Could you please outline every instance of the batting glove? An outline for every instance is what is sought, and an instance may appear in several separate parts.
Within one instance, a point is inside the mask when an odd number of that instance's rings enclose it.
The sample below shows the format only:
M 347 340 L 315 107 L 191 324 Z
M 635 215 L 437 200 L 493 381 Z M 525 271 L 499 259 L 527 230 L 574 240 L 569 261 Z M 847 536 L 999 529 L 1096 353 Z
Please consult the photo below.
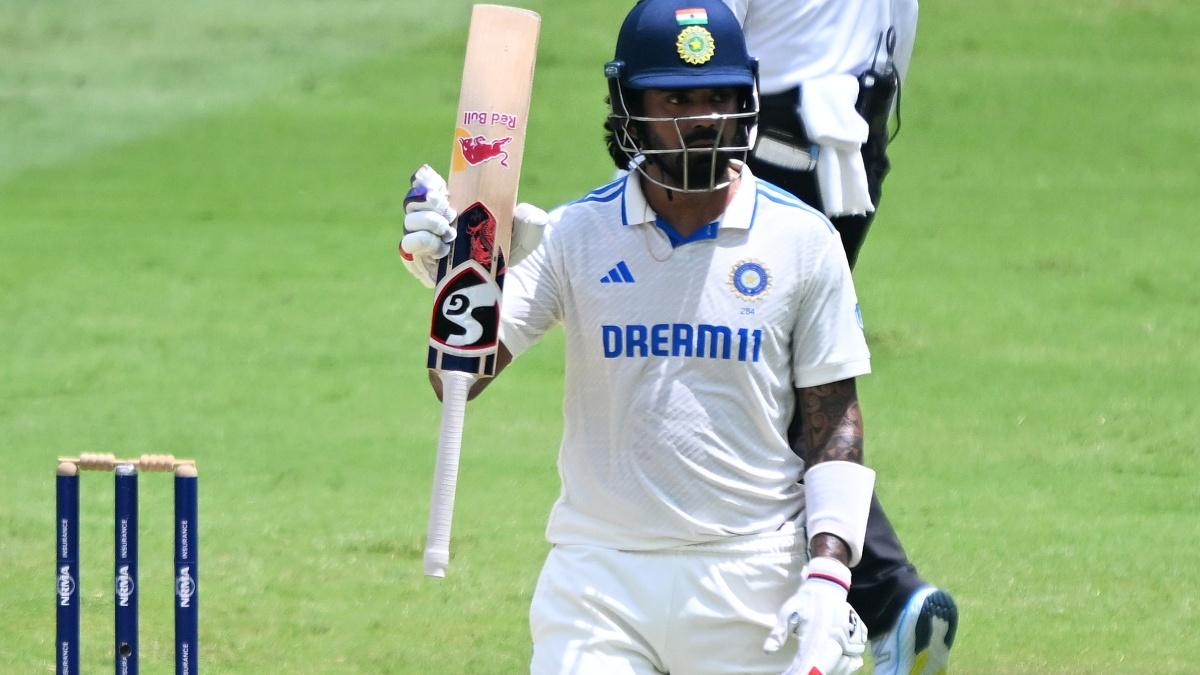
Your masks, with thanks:
M 867 642 L 867 630 L 855 611 L 846 601 L 851 579 L 850 569 L 832 557 L 814 557 L 802 572 L 803 580 L 797 592 L 785 602 L 777 616 L 777 622 L 764 644 L 764 651 L 774 652 L 783 647 L 791 635 L 796 635 L 799 644 L 796 656 L 783 675 L 848 675 L 857 671 L 863 666 L 863 656 Z
M 456 238 L 456 230 L 450 225 L 458 214 L 449 204 L 449 194 L 446 182 L 436 171 L 427 165 L 422 165 L 412 176 L 411 187 L 404 199 L 405 214 L 404 225 L 405 234 L 400 243 L 400 255 L 410 273 L 428 287 L 433 287 L 436 281 L 438 261 L 449 252 L 449 244 Z
M 408 271 L 424 285 L 431 288 L 436 284 L 438 261 L 447 255 L 457 233 L 452 224 L 458 213 L 449 205 L 449 194 L 446 182 L 436 171 L 427 165 L 423 165 L 412 175 L 411 188 L 404 198 L 405 216 L 404 223 L 405 233 L 400 243 L 400 255 Z M 507 265 L 515 265 L 538 246 L 549 217 L 545 211 L 530 204 L 523 203 L 516 206 L 513 216 L 513 229 Z

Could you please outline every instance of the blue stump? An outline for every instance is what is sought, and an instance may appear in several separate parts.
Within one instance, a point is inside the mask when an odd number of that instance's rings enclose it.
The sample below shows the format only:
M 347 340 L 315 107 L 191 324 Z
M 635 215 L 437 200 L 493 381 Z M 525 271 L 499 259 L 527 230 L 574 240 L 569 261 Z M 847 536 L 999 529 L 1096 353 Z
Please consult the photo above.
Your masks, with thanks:
M 198 552 L 198 480 L 194 466 L 185 465 L 176 469 L 175 488 L 175 654 L 177 675 L 196 675 L 198 666 Z
M 56 603 L 56 645 L 55 662 L 57 675 L 76 675 L 79 671 L 80 618 L 79 567 L 79 479 L 77 467 L 69 462 L 58 466 L 56 482 L 56 576 L 57 580 Z
M 133 465 L 121 464 L 115 468 L 115 562 L 114 576 L 115 622 L 115 662 L 117 675 L 135 675 L 138 671 L 138 596 L 137 579 L 138 501 L 137 471 Z

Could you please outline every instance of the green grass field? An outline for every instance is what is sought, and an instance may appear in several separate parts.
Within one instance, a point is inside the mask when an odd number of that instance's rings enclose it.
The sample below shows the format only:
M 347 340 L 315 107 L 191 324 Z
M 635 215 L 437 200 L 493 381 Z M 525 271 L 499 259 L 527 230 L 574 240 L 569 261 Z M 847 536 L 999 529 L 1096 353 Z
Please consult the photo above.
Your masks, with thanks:
M 440 407 L 425 384 L 423 339 L 430 296 L 404 273 L 395 253 L 407 176 L 423 160 L 445 169 L 469 3 L 450 0 L 427 12 L 411 1 L 211 0 L 180 8 L 136 0 L 111 3 L 14 1 L 0 4 L 0 445 L 7 466 L 0 497 L 0 673 L 53 671 L 53 464 L 58 454 L 166 452 L 198 458 L 201 474 L 201 662 L 206 673 L 519 673 L 529 657 L 527 606 L 542 556 L 544 520 L 558 489 L 554 463 L 560 424 L 562 342 L 556 334 L 518 363 L 470 409 L 455 525 L 455 558 L 447 581 L 426 581 L 419 565 Z M 879 492 L 923 575 L 955 593 L 962 621 L 952 664 L 958 673 L 1189 673 L 1200 650 L 1200 459 L 1200 262 L 1195 241 L 1200 138 L 1195 116 L 1200 8 L 1184 0 L 1001 0 L 991 2 L 925 2 L 885 200 L 856 271 L 876 372 L 861 382 L 871 463 L 879 470 Z M 610 170 L 599 139 L 603 91 L 601 70 L 627 2 L 527 0 L 545 17 L 521 197 L 547 206 L 564 201 L 605 180 Z M 167 672 L 171 658 L 170 481 L 150 475 L 142 480 L 142 661 L 145 672 Z M 91 474 L 84 480 L 84 664 L 89 673 L 111 668 L 112 478 Z

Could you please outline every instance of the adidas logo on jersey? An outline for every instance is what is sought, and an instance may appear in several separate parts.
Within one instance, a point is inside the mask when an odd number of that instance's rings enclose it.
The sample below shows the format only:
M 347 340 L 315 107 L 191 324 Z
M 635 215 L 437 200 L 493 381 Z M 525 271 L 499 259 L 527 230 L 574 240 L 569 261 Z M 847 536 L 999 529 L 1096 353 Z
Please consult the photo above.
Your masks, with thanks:
M 618 262 L 616 266 L 611 269 L 606 276 L 600 279 L 600 283 L 606 284 L 611 283 L 635 283 L 634 278 L 624 260 Z

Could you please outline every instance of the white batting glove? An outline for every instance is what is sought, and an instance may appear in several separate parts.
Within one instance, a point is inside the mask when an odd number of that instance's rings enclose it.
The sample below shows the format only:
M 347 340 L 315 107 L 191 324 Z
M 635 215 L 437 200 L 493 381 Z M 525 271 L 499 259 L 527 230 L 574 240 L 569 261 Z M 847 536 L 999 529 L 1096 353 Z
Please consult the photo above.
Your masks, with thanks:
M 867 639 L 867 629 L 852 607 L 846 601 L 851 579 L 850 569 L 832 557 L 814 557 L 802 572 L 803 579 L 797 592 L 785 602 L 777 616 L 777 622 L 764 644 L 764 651 L 774 652 L 781 648 L 793 634 L 799 642 L 797 655 L 782 675 L 849 675 L 862 668 Z
M 450 245 L 457 233 L 452 224 L 458 213 L 449 205 L 449 194 L 446 182 L 436 171 L 427 165 L 423 165 L 412 175 L 412 186 L 404 199 L 405 213 L 405 234 L 400 243 L 400 254 L 408 271 L 426 286 L 431 288 L 436 284 L 438 261 L 448 254 Z M 549 217 L 545 211 L 531 204 L 521 203 L 516 206 L 513 215 L 513 228 L 507 265 L 515 265 L 538 246 Z
M 422 165 L 412 176 L 411 187 L 404 199 L 405 214 L 404 225 L 405 234 L 400 243 L 400 255 L 410 273 L 428 287 L 433 287 L 436 281 L 438 261 L 449 252 L 449 243 L 456 238 L 456 231 L 451 225 L 458 213 L 449 205 L 449 195 L 446 182 L 436 171 L 427 165 Z

